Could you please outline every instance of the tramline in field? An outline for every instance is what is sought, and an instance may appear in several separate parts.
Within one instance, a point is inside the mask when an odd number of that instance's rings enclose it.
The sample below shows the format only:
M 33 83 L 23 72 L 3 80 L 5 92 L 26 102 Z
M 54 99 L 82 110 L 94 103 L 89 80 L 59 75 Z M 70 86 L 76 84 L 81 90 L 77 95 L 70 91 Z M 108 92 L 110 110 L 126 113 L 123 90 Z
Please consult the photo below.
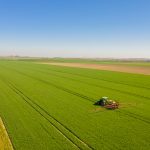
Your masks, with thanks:
M 88 150 L 95 149 L 103 149 L 105 150 L 116 149 L 149 150 L 150 126 L 150 112 L 149 108 L 150 102 L 150 76 L 135 74 L 123 73 L 88 69 L 57 66 L 36 63 L 31 61 L 8 61 L 4 60 L 0 62 L 0 115 L 2 118 L 13 147 L 16 150 L 38 150 L 57 149 L 55 150 L 78 149 Z M 109 96 L 113 101 L 103 97 L 103 101 L 99 101 L 102 106 L 93 105 L 98 98 L 105 96 L 103 95 Z M 102 107 L 111 107 L 114 102 L 117 104 L 119 109 L 109 111 L 109 110 Z

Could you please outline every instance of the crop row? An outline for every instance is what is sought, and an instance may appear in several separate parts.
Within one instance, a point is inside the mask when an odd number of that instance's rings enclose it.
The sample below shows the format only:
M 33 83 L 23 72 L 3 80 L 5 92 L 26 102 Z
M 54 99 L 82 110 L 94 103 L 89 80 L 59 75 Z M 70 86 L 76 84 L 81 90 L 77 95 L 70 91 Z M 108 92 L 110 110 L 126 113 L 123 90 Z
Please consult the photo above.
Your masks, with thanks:
M 48 78 L 48 80 L 46 80 L 46 75 L 45 77 L 44 75 L 42 79 L 34 76 L 33 75 L 29 75 L 29 71 L 27 75 L 25 72 L 20 72 L 22 71 L 14 70 L 21 74 L 29 77 L 33 79 L 35 79 L 42 82 L 46 84 L 48 84 L 59 89 L 74 95 L 84 98 L 84 99 L 92 101 L 94 104 L 94 100 L 96 100 L 96 99 L 86 95 L 93 93 L 93 95 L 97 95 L 98 97 L 98 93 L 99 92 L 95 93 L 95 89 L 92 93 L 91 91 L 86 92 L 86 90 L 79 93 L 80 92 L 76 91 L 75 90 L 79 90 L 78 89 L 78 86 L 77 89 L 75 89 L 75 86 L 73 85 L 78 85 L 79 87 L 79 82 L 80 84 L 80 88 L 82 87 L 81 85 L 82 81 L 80 81 L 79 79 L 78 84 L 76 83 L 71 83 L 71 87 L 72 86 L 74 90 L 72 90 L 71 90 L 68 88 L 65 87 L 70 87 L 70 85 L 68 83 L 69 79 L 67 77 L 66 80 L 67 78 L 66 82 L 65 79 L 60 81 L 61 84 L 57 85 L 56 82 L 60 80 L 59 79 L 55 77 L 52 76 L 53 78 L 54 82 L 52 82 L 51 78 Z M 106 92 L 106 88 L 107 89 L 112 92 L 115 93 L 112 91 L 116 91 L 116 95 L 118 95 L 118 91 L 121 96 L 121 94 L 128 95 L 135 96 L 136 102 L 139 98 L 140 98 L 148 100 L 150 99 L 147 97 L 145 97 L 141 95 L 135 94 L 131 92 L 126 92 L 119 90 L 103 86 L 102 87 L 97 85 L 94 86 L 96 87 L 100 87 L 96 90 L 98 91 L 98 90 L 102 91 L 102 89 L 105 89 Z M 85 87 L 86 88 L 88 88 L 87 84 Z M 144 118 L 142 115 L 140 118 Z M 91 88 L 91 83 L 90 86 L 89 88 Z M 56 78 L 56 80 L 54 80 L 54 78 Z M 38 74 L 40 74 L 39 71 Z M 135 115 L 138 116 L 138 114 Z M 147 120 L 149 119 L 147 118 L 146 118 Z M 42 77 L 42 75 L 40 76 Z M 136 99 L 137 97 L 138 99 Z M 131 116 L 133 116 L 132 114 Z M 66 86 L 63 86 L 64 85 Z M 110 93 L 109 94 L 110 96 Z M 149 101 L 148 102 L 149 104 Z
M 65 73 L 66 74 L 62 73 L 51 71 L 51 69 L 57 70 L 61 70 L 61 67 L 52 67 L 47 66 L 42 68 L 42 65 L 18 62 L 10 63 L 7 62 L 0 65 L 1 69 L 0 73 L 2 78 L 3 77 L 7 85 L 11 83 L 10 87 L 14 90 L 19 93 L 20 97 L 18 103 L 20 103 L 20 107 L 25 108 L 23 114 L 25 114 L 27 108 L 30 112 L 35 111 L 40 121 L 38 121 L 39 125 L 41 129 L 38 134 L 47 133 L 49 137 L 56 129 L 54 131 L 50 129 L 52 125 L 38 113 L 28 104 L 24 102 L 26 100 L 47 118 L 55 124 L 65 135 L 70 137 L 77 144 L 79 140 L 73 135 L 76 135 L 80 139 L 89 145 L 94 149 L 147 149 L 149 146 L 148 142 L 149 136 L 148 132 L 150 131 L 148 116 L 148 107 L 149 101 L 148 99 L 132 95 L 132 90 L 130 94 L 120 92 L 110 89 L 108 89 L 111 84 L 108 82 L 107 87 L 95 86 L 101 83 L 100 79 L 92 79 L 93 76 L 89 75 L 91 78 L 82 77 Z M 94 101 L 96 101 L 99 97 L 105 95 L 107 95 L 117 99 L 121 102 L 129 103 L 133 104 L 138 102 L 139 104 L 125 108 L 115 111 L 108 111 L 93 105 Z M 65 68 L 64 71 L 74 73 L 85 74 L 84 69 L 73 69 Z M 15 108 L 17 106 L 14 101 L 10 104 Z M 30 115 L 28 119 L 32 120 L 35 116 Z M 26 142 L 26 138 L 23 132 L 22 138 Z M 27 117 L 22 116 L 22 123 Z M 35 149 L 36 145 L 32 145 L 32 149 Z M 125 86 L 120 84 L 120 88 L 123 88 Z M 7 114 L 5 120 L 9 120 Z M 50 145 L 46 142 L 46 146 L 50 147 Z M 88 70 L 91 75 L 93 71 Z M 12 110 L 12 114 L 17 113 L 16 110 L 14 113 Z M 68 131 L 67 129 L 73 132 L 73 134 Z M 30 130 L 34 133 L 34 129 Z M 36 139 L 39 137 L 34 135 Z M 93 86 L 92 83 L 96 80 Z M 46 135 L 44 139 L 48 138 Z M 48 140 L 51 142 L 52 138 Z M 48 116 L 49 113 L 52 117 Z M 59 121 L 58 124 L 55 120 Z M 17 146 L 17 141 L 15 143 Z M 65 143 L 70 143 L 66 141 Z M 11 126 L 8 127 L 11 129 Z M 84 79 L 82 83 L 82 79 Z M 6 110 L 4 114 L 6 114 Z M 42 143 L 42 141 L 38 143 Z M 13 88 L 16 87 L 17 89 Z

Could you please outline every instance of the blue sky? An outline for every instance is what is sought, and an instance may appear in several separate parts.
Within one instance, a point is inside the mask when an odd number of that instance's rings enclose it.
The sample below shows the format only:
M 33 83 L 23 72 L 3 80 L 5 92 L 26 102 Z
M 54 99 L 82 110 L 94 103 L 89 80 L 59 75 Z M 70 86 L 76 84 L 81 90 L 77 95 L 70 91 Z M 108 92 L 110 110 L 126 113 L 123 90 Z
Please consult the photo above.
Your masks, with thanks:
M 0 55 L 18 55 L 58 57 L 146 57 L 150 58 L 150 0 L 0 0 Z

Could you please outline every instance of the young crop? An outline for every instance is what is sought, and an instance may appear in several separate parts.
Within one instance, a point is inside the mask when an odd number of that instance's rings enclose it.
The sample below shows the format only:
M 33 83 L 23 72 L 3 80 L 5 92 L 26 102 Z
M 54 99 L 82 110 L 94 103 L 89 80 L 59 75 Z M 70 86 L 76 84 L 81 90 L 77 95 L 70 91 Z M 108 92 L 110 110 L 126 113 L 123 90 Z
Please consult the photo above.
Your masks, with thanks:
M 0 114 L 3 119 L 14 148 L 17 150 L 24 150 L 29 149 L 33 150 L 66 149 L 102 149 L 106 150 L 113 149 L 133 149 L 131 150 L 149 149 L 150 115 L 149 116 L 150 111 L 149 107 L 150 103 L 150 95 L 149 90 L 150 80 L 150 76 L 104 71 L 100 71 L 87 69 L 71 68 L 36 64 L 31 62 L 5 61 L 0 61 Z M 113 111 L 107 110 L 99 106 L 92 105 L 102 96 L 108 96 L 120 103 L 120 108 Z

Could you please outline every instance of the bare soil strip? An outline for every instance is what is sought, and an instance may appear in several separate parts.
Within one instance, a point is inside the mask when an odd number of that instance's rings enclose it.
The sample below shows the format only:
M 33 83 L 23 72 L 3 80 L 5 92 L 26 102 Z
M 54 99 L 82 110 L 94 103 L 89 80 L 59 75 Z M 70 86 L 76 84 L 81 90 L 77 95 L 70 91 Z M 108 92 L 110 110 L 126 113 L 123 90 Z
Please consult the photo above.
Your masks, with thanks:
M 143 67 L 135 66 L 126 66 L 116 65 L 104 64 L 106 65 L 102 64 L 89 64 L 73 63 L 41 63 L 44 64 L 54 65 L 61 66 L 72 67 L 83 68 L 96 69 L 101 70 L 105 70 L 114 71 L 121 72 L 132 73 L 139 74 L 150 75 L 150 67 L 146 67 L 142 66 Z
M 0 119 L 0 150 L 13 150 L 13 147 L 8 135 L 5 127 L 1 118 Z

